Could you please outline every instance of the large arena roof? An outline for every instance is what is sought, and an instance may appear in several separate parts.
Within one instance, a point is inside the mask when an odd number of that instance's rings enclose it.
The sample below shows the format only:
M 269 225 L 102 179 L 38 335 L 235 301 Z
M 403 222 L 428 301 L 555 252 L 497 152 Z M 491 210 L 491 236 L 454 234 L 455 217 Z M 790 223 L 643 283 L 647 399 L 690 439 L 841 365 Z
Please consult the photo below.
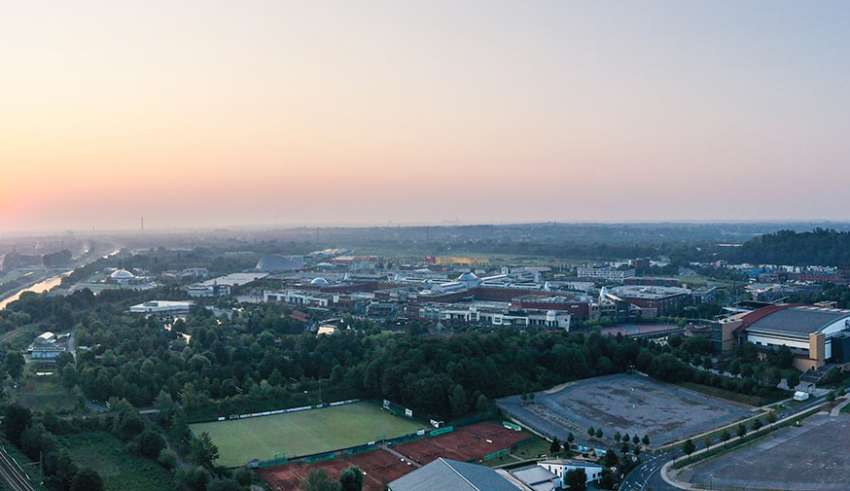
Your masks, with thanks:
M 850 319 L 850 310 L 821 308 L 808 306 L 790 306 L 786 308 L 776 309 L 772 307 L 765 308 L 775 310 L 764 315 L 758 310 L 753 312 L 743 319 L 747 323 L 747 317 L 751 316 L 755 317 L 745 330 L 749 333 L 771 334 L 807 338 L 809 334 L 816 333 L 830 325 L 845 318 Z

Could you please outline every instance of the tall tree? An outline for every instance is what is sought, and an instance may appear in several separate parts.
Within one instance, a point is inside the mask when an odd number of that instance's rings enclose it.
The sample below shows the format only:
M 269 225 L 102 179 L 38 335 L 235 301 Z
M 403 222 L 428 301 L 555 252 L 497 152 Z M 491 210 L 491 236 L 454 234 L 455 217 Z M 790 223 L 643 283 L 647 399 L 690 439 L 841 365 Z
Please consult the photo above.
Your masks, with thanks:
M 585 491 L 587 487 L 587 476 L 585 470 L 578 468 L 580 469 L 575 469 L 566 473 L 564 477 L 564 481 L 569 491 Z
M 21 442 L 21 435 L 32 425 L 32 415 L 30 410 L 17 404 L 12 404 L 6 407 L 3 422 L 6 436 L 15 446 L 20 446 Z
M 7 353 L 4 363 L 4 367 L 9 375 L 16 380 L 22 376 L 24 367 L 26 363 L 22 354 L 17 352 Z
M 241 485 L 237 481 L 233 479 L 225 478 L 227 479 L 218 479 L 213 481 L 208 484 L 206 491 L 241 491 L 242 489 Z
M 161 451 L 165 448 L 166 444 L 162 436 L 157 432 L 150 430 L 146 430 L 140 434 L 138 438 L 138 444 L 139 452 L 144 456 L 150 459 L 157 459 Z
M 468 405 L 465 390 L 460 384 L 456 384 L 452 389 L 449 395 L 449 401 L 453 417 L 460 417 L 465 415 L 468 411 Z
M 340 484 L 331 480 L 323 469 L 314 469 L 302 480 L 301 485 L 302 491 L 340 491 Z
M 104 487 L 103 482 L 99 474 L 94 470 L 90 468 L 83 468 L 74 476 L 70 490 L 71 491 L 103 491 Z
M 351 466 L 342 472 L 339 479 L 341 491 L 362 491 L 363 485 L 363 473 L 357 466 Z
M 219 457 L 219 451 L 217 447 L 212 441 L 208 433 L 203 431 L 199 436 L 193 439 L 190 446 L 192 457 L 198 465 L 202 466 L 208 469 L 212 469 L 216 461 Z

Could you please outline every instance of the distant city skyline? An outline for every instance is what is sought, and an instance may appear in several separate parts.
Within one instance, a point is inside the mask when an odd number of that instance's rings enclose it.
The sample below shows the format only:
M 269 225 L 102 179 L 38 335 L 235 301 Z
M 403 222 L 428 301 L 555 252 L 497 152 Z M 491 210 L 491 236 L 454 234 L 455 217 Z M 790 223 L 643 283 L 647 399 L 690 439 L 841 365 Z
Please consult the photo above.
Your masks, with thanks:
M 84 0 L 72 5 L 28 1 L 8 6 L 0 23 L 0 51 L 5 67 L 0 93 L 0 232 L 83 230 L 138 230 L 143 216 L 148 230 L 245 226 L 436 224 L 457 223 L 850 220 L 850 64 L 850 3 L 836 1 L 588 2 L 293 2 L 115 2 Z

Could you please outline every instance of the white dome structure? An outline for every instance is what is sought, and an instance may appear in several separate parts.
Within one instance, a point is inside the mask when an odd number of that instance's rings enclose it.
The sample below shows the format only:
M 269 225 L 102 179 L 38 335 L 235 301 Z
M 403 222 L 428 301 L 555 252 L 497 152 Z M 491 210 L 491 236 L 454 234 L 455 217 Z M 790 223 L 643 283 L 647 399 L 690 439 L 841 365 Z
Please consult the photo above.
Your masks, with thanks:
M 310 285 L 315 286 L 326 286 L 330 284 L 328 280 L 322 277 L 317 277 L 310 281 Z
M 136 282 L 137 278 L 134 274 L 127 270 L 123 269 L 117 269 L 110 274 L 108 278 L 108 282 L 115 284 L 124 285 L 130 284 Z
M 118 281 L 119 280 L 131 280 L 135 278 L 134 274 L 124 269 L 118 269 L 110 274 L 110 279 Z

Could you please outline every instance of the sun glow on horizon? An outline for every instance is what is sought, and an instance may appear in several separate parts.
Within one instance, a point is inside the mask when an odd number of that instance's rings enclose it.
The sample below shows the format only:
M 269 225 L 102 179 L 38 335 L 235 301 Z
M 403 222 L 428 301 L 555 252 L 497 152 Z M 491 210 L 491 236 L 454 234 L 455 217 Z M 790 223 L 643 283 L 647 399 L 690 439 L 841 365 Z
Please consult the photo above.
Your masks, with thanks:
M 69 6 L 30 2 L 12 5 L 0 23 L 5 70 L 0 93 L 0 230 L 133 228 L 142 214 L 153 227 L 235 224 L 464 222 L 801 218 L 847 219 L 850 149 L 846 143 L 850 46 L 846 3 L 825 1 L 811 6 L 784 0 L 764 7 L 723 1 L 705 5 L 659 2 L 613 6 L 598 2 L 449 2 L 304 5 L 300 3 L 252 1 L 236 5 L 196 2 L 131 4 L 88 0 Z

